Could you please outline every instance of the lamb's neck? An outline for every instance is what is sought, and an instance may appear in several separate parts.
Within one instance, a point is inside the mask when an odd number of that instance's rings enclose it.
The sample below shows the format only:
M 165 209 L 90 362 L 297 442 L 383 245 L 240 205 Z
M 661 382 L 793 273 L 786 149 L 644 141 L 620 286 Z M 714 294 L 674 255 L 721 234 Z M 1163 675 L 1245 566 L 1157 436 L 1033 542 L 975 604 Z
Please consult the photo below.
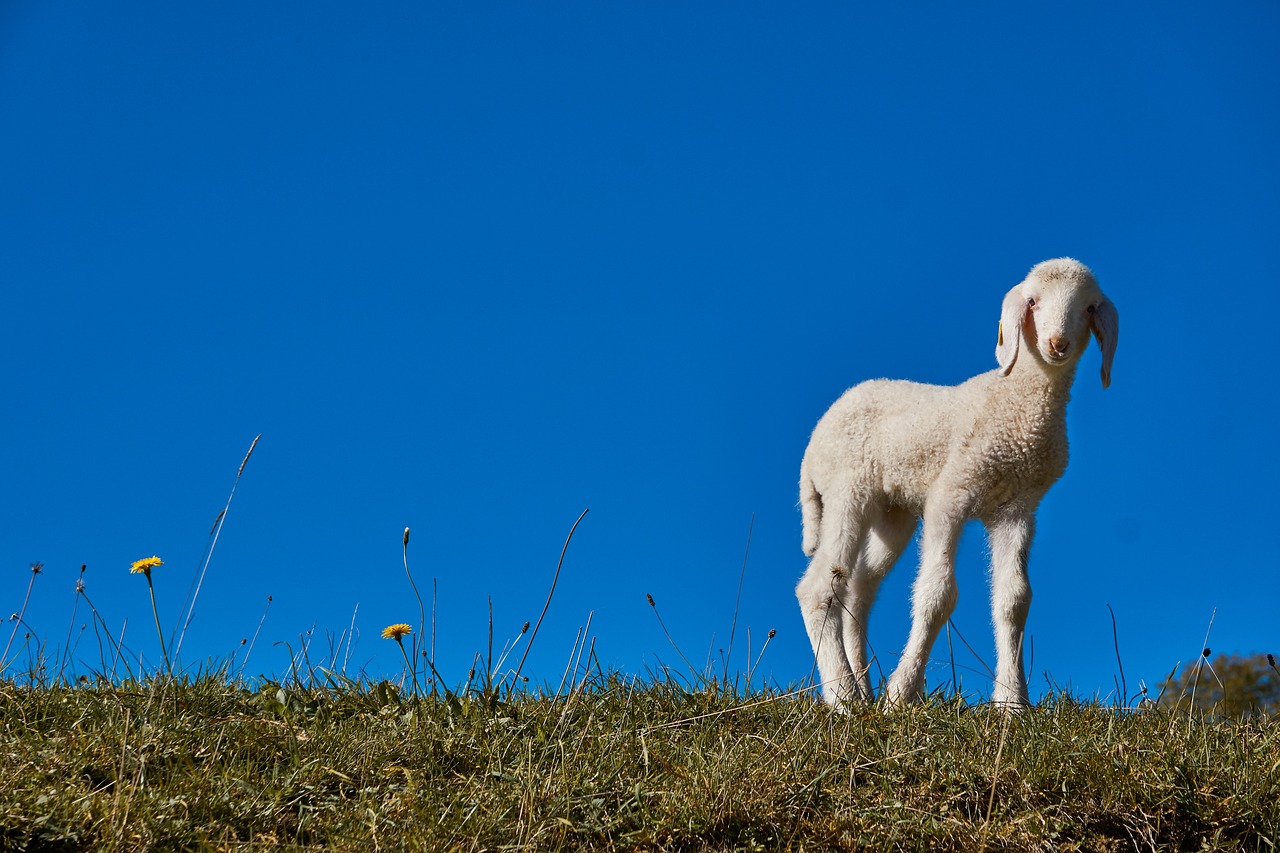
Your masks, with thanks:
M 1078 362 L 1058 367 L 1047 365 L 1033 355 L 1023 354 L 1016 362 L 1006 381 L 1017 387 L 1017 393 L 1023 401 L 1023 405 L 1039 412 L 1047 419 L 1054 420 L 1064 417 Z

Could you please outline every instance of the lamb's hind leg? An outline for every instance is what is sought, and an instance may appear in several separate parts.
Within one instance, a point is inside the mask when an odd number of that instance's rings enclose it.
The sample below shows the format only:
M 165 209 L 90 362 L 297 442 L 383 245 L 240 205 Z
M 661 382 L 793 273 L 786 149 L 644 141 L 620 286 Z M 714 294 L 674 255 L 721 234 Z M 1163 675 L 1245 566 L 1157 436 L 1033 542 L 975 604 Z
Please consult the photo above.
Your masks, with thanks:
M 870 525 L 861 556 L 847 580 L 842 630 L 845 654 L 855 679 L 855 697 L 869 703 L 873 698 L 867 655 L 867 637 L 869 616 L 881 582 L 909 544 L 918 520 L 912 513 L 898 509 L 887 509 Z
M 865 532 L 861 513 L 847 506 L 835 507 L 827 505 L 824 512 L 819 542 L 807 569 L 796 588 L 796 592 L 809 638 L 815 654 L 824 700 L 835 707 L 857 696 L 855 677 L 846 654 L 843 639 L 843 626 L 848 617 L 845 611 L 846 580 L 851 567 L 858 558 Z

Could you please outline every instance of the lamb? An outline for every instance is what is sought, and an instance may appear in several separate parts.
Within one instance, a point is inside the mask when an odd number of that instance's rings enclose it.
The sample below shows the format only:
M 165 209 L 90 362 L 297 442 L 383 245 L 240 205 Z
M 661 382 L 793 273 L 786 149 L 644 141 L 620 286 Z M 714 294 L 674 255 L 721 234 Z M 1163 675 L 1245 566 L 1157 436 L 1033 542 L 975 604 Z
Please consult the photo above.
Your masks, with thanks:
M 930 651 L 956 604 L 955 555 L 964 522 L 978 518 L 987 529 L 991 558 L 991 598 L 998 659 L 991 701 L 1012 710 L 1029 704 L 1021 651 L 1031 597 L 1027 565 L 1037 505 L 1066 468 L 1068 457 L 1065 411 L 1078 362 L 1092 332 L 1101 347 L 1101 385 L 1108 388 L 1118 335 L 1118 312 L 1087 267 L 1068 257 L 1041 262 L 1004 297 L 996 353 L 999 367 L 953 387 L 881 379 L 864 382 L 846 391 L 817 423 L 801 463 L 800 488 L 804 552 L 811 559 L 796 591 L 821 678 L 823 699 L 838 707 L 873 699 L 866 654 L 867 619 L 880 583 L 908 545 L 922 517 L 920 564 L 912 594 L 912 625 L 904 651 L 885 689 L 890 705 L 920 700 Z

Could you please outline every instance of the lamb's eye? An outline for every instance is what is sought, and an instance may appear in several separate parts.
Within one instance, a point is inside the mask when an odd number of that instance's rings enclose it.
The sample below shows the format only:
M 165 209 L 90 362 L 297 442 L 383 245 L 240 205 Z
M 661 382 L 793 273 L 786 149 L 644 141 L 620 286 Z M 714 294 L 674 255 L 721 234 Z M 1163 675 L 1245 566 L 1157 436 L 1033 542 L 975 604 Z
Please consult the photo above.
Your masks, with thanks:
M 1095 313 L 1096 309 L 1096 305 L 1089 305 L 1087 308 L 1087 312 L 1091 315 Z

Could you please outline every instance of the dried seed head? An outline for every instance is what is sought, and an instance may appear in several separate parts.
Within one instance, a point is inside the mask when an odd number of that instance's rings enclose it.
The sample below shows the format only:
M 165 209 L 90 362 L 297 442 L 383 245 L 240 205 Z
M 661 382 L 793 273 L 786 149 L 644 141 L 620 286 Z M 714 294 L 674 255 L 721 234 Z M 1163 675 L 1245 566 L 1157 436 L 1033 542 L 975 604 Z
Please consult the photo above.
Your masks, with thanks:
M 34 574 L 38 574 L 42 572 L 43 564 L 39 562 L 35 562 L 31 564 L 31 570 Z
M 520 633 L 523 634 L 529 630 L 530 626 L 530 622 L 526 621 L 523 625 Z
M 75 583 L 75 591 L 78 593 L 83 593 L 85 589 L 85 584 L 82 578 L 78 578 Z
M 404 530 L 403 539 L 403 543 L 406 547 L 409 541 L 410 533 L 410 528 L 406 527 Z
M 838 565 L 833 564 L 830 571 L 833 578 L 837 580 L 843 580 L 845 576 L 845 569 Z
M 1206 659 L 1210 658 L 1211 652 L 1211 648 L 1207 647 L 1202 650 L 1202 656 Z
M 646 599 L 648 603 L 651 607 L 656 607 L 655 602 L 651 594 L 646 593 Z
M 773 639 L 776 635 L 776 629 L 771 629 L 768 633 L 767 638 L 769 639 Z
M 1267 655 L 1268 665 L 1272 667 L 1276 667 L 1276 660 L 1273 654 L 1268 653 Z

